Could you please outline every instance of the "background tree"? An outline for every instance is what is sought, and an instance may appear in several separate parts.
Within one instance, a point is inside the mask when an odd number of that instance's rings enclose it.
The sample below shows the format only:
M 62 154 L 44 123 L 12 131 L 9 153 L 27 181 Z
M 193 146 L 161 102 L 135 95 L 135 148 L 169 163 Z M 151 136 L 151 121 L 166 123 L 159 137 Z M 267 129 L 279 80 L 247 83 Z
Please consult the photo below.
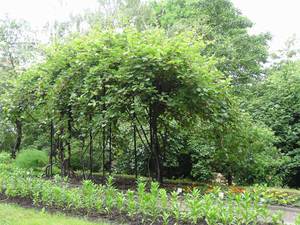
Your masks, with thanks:
M 287 177 L 288 183 L 293 186 L 300 185 L 297 181 L 299 176 L 299 149 L 300 145 L 299 140 L 300 135 L 299 132 L 300 117 L 299 113 L 300 105 L 300 65 L 298 61 L 294 62 L 289 61 L 276 66 L 270 70 L 270 73 L 267 79 L 250 89 L 247 98 L 252 100 L 245 104 L 255 119 L 262 121 L 270 127 L 278 138 L 275 145 L 282 150 L 282 152 L 291 157 L 292 157 L 292 161 L 285 165 L 290 171 L 290 176 Z
M 8 92 L 11 90 L 14 84 L 9 80 L 16 78 L 29 63 L 35 53 L 36 41 L 35 43 L 33 32 L 31 32 L 28 24 L 24 21 L 19 21 L 11 19 L 7 17 L 7 18 L 1 20 L 0 23 L 0 80 L 0 95 L 3 95 L 5 91 Z M 7 131 L 11 131 L 13 130 L 16 134 L 16 140 L 13 149 L 14 149 L 12 154 L 20 149 L 21 140 L 22 136 L 22 122 L 20 117 L 16 117 L 11 120 L 6 120 L 3 114 L 3 105 L 0 101 L 0 112 L 2 119 L 1 123 L 3 134 L 2 132 L 2 137 L 6 146 L 2 146 L 7 149 L 11 147 L 11 132 L 4 132 Z
M 197 132 L 188 145 L 192 145 L 193 167 L 192 174 L 200 179 L 210 178 L 212 176 L 211 172 L 217 172 L 223 174 L 226 178 L 230 186 L 234 182 L 242 184 L 265 183 L 271 185 L 282 185 L 282 179 L 285 174 L 280 168 L 284 162 L 279 150 L 275 148 L 273 144 L 275 140 L 273 133 L 264 125 L 254 123 L 248 115 L 237 110 L 233 119 L 230 123 L 220 125 L 212 124 L 207 124 L 199 123 L 198 128 L 201 132 Z
M 199 0 L 195 1 L 185 0 L 166 0 L 155 3 L 155 10 L 158 25 L 162 27 L 171 33 L 181 30 L 185 30 L 196 29 L 198 35 L 209 43 L 203 51 L 208 55 L 219 58 L 218 68 L 226 75 L 233 79 L 233 83 L 237 84 L 246 83 L 261 76 L 262 70 L 261 64 L 266 62 L 268 55 L 268 48 L 267 43 L 270 38 L 269 34 L 250 35 L 247 30 L 253 26 L 252 22 L 245 17 L 236 9 L 231 1 L 227 0 Z

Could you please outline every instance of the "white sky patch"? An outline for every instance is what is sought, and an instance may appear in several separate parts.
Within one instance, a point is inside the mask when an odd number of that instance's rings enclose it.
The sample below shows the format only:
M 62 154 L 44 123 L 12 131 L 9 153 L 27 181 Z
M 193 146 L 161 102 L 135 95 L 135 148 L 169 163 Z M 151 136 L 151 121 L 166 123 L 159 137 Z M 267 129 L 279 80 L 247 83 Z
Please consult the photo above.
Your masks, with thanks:
M 299 23 L 300 19 L 300 15 L 299 11 L 300 7 L 300 0 L 232 0 L 236 7 L 241 11 L 243 15 L 247 16 L 255 25 L 251 31 L 251 33 L 270 32 L 272 35 L 273 39 L 270 44 L 271 50 L 276 50 L 284 48 L 285 41 L 295 34 L 300 39 L 300 28 Z
M 81 13 L 85 10 L 92 9 L 96 6 L 97 0 L 0 0 L 0 17 L 6 16 L 6 14 L 13 18 L 24 19 L 30 22 L 33 27 L 40 28 L 44 26 L 48 22 L 53 22 L 54 20 L 63 21 L 68 19 L 71 14 L 77 14 Z
M 270 44 L 272 50 L 282 49 L 286 40 L 294 34 L 300 37 L 300 28 L 299 23 L 300 19 L 300 15 L 299 11 L 300 7 L 300 0 L 232 0 L 236 7 L 255 24 L 254 28 L 249 32 L 253 33 L 270 32 L 274 38 Z M 82 12 L 87 9 L 93 10 L 97 5 L 97 0 L 0 0 L 0 17 L 4 17 L 7 13 L 11 17 L 28 20 L 34 28 L 41 28 L 48 22 L 53 22 L 54 20 L 63 21 L 67 19 L 70 14 L 77 14 Z

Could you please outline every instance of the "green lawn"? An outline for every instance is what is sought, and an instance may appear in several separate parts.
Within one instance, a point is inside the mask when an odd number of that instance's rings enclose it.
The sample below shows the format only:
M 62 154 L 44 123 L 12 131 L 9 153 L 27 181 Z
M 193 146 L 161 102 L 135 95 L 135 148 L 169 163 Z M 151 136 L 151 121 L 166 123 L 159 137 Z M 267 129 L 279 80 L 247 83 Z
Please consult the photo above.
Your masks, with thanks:
M 44 212 L 32 209 L 25 209 L 15 205 L 9 204 L 4 204 L 0 203 L 0 225 L 71 225 L 97 225 L 95 224 L 102 225 L 107 225 L 109 224 L 100 221 L 90 222 L 86 220 L 77 218 L 70 217 L 60 214 L 51 214 Z

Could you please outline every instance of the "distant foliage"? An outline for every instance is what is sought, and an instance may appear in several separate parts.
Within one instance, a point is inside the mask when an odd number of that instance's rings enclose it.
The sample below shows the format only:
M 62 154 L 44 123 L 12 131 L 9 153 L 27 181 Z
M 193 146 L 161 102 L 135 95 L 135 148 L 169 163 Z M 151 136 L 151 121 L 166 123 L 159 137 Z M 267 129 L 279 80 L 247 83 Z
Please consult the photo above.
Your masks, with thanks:
M 179 31 L 193 30 L 201 37 L 209 43 L 202 53 L 219 58 L 218 69 L 228 76 L 232 78 L 234 84 L 246 83 L 253 79 L 260 78 L 263 71 L 261 64 L 266 62 L 268 55 L 267 46 L 267 42 L 270 38 L 269 34 L 250 35 L 247 30 L 252 27 L 253 23 L 239 12 L 231 1 L 227 0 L 166 0 L 162 1 L 157 1 L 155 5 L 155 10 L 158 24 L 171 33 L 175 34 Z
M 16 166 L 20 168 L 26 169 L 30 169 L 39 170 L 46 166 L 48 162 L 48 159 L 47 154 L 43 151 L 41 151 L 33 149 L 28 149 L 21 151 L 18 155 L 15 161 Z
M 272 131 L 262 124 L 255 124 L 248 115 L 237 111 L 234 118 L 230 124 L 219 126 L 215 126 L 211 124 L 200 123 L 196 128 L 198 132 L 194 132 L 189 144 L 192 150 L 193 164 L 192 175 L 198 179 L 203 179 L 212 177 L 211 171 L 215 171 L 223 174 L 228 179 L 228 183 L 235 182 L 244 184 L 263 183 L 280 185 L 284 174 L 280 173 L 281 167 L 285 162 L 282 157 L 279 151 L 273 144 L 276 139 Z
M 262 121 L 272 129 L 277 137 L 275 145 L 283 151 L 281 152 L 292 159 L 281 168 L 290 172 L 286 178 L 286 180 L 290 185 L 299 186 L 300 170 L 300 140 L 299 142 L 300 133 L 300 62 L 284 62 L 283 64 L 277 65 L 270 70 L 268 78 L 251 89 L 249 89 L 249 93 L 247 97 L 248 101 L 245 104 L 256 120 Z

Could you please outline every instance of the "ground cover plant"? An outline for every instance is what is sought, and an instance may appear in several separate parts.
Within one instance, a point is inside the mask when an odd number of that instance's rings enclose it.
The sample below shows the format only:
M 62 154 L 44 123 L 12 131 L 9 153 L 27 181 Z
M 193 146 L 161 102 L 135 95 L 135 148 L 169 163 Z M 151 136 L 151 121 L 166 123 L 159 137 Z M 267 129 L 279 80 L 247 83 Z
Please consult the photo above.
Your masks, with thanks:
M 283 189 L 277 188 L 269 188 L 265 187 L 267 188 L 262 189 L 261 193 L 263 197 L 267 201 L 271 204 L 276 205 L 296 206 L 299 206 L 300 200 L 300 194 L 298 190 Z

